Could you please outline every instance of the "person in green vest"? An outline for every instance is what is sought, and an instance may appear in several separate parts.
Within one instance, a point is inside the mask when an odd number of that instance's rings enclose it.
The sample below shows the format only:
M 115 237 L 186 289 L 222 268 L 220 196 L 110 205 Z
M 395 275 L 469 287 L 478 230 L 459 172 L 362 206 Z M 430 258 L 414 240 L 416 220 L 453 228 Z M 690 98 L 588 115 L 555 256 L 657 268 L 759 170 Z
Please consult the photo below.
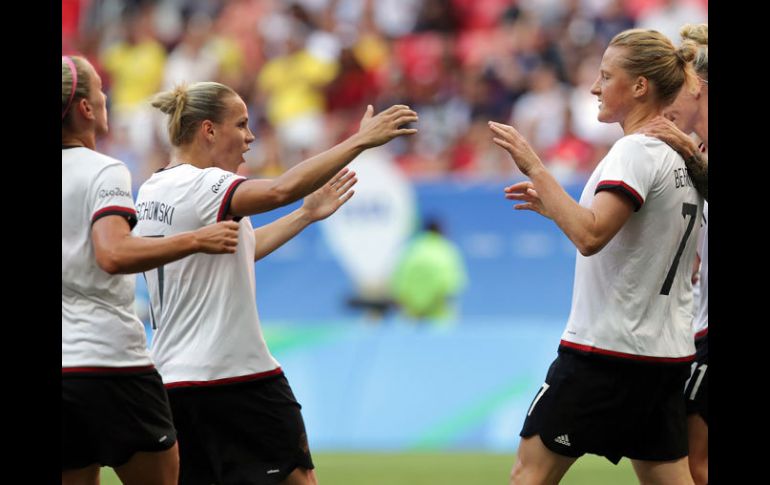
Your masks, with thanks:
M 453 299 L 465 288 L 467 280 L 465 265 L 461 253 L 455 243 L 445 237 L 439 221 L 430 219 L 425 222 L 424 230 L 417 234 L 404 250 L 397 265 L 392 282 L 393 300 L 408 317 L 421 320 L 450 320 L 456 317 L 456 310 Z

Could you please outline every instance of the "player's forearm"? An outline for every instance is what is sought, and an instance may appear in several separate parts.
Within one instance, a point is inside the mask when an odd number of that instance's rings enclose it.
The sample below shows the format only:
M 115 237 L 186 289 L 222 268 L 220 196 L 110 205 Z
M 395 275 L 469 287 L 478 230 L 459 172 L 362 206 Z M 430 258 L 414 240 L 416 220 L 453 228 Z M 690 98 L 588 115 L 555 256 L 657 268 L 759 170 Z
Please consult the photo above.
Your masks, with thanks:
M 699 151 L 696 150 L 688 156 L 683 157 L 691 180 L 696 189 L 704 199 L 708 200 L 708 161 L 704 155 Z
M 230 207 L 230 214 L 237 216 L 249 216 L 282 207 L 308 195 L 321 187 L 365 149 L 363 144 L 357 134 L 326 151 L 298 164 L 274 180 L 249 180 L 243 183 L 237 188 Z
M 707 200 L 708 198 L 708 161 L 705 156 L 701 153 L 699 147 L 693 139 L 676 129 L 673 135 L 663 136 L 662 139 L 676 150 L 684 159 L 691 180 L 697 191 Z
M 127 235 L 108 247 L 107 251 L 103 251 L 97 255 L 97 262 L 102 269 L 111 274 L 131 274 L 150 270 L 162 265 L 175 261 L 198 251 L 199 245 L 193 232 L 188 232 L 169 237 L 159 238 L 149 238 Z
M 365 147 L 360 137 L 356 134 L 331 148 L 302 162 L 275 179 L 276 184 L 280 187 L 281 192 L 288 193 L 289 203 L 297 200 L 317 190 L 327 182 L 337 173 L 364 151 Z
M 589 256 L 599 251 L 610 239 L 601 231 L 593 211 L 578 204 L 545 168 L 539 168 L 532 171 L 529 176 L 548 215 L 584 256 Z
M 269 224 L 254 230 L 256 243 L 255 250 L 255 261 L 262 259 L 283 245 L 313 222 L 307 215 L 304 209 L 300 208 L 281 218 Z

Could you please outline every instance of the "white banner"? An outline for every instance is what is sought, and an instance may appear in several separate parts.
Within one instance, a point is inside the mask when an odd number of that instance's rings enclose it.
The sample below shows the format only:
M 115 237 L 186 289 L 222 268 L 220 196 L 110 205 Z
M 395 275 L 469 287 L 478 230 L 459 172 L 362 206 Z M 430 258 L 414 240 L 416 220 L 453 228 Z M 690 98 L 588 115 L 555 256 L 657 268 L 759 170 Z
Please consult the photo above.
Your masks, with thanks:
M 321 230 L 332 251 L 356 286 L 361 297 L 381 297 L 389 295 L 389 282 L 403 245 L 413 232 L 416 215 L 416 197 L 410 182 L 397 166 L 387 149 L 381 147 L 363 152 L 349 167 L 357 173 L 358 181 L 353 198 L 332 216 L 321 223 Z

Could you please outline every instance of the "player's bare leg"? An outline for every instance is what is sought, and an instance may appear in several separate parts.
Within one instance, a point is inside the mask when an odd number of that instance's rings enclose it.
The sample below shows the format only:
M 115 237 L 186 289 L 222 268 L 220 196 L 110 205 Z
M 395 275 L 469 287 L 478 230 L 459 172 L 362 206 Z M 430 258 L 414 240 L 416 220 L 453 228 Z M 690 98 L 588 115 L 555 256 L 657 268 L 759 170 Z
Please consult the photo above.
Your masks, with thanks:
M 688 416 L 689 465 L 690 471 L 695 485 L 706 485 L 708 482 L 708 426 L 700 415 L 695 414 Z
M 178 444 L 175 443 L 173 447 L 167 450 L 160 452 L 138 452 L 133 455 L 126 464 L 116 467 L 115 471 L 124 485 L 177 485 L 179 476 L 179 463 Z
M 689 469 L 688 458 L 686 457 L 680 459 L 671 461 L 661 461 L 631 460 L 633 466 L 641 485 L 693 485 L 693 481 Z
M 546 448 L 538 434 L 527 438 L 522 438 L 518 451 L 516 461 L 512 470 L 510 480 L 510 485 L 556 485 L 576 460 L 575 458 L 559 455 Z
M 282 483 L 282 485 L 318 485 L 317 477 L 314 469 L 307 469 L 299 467 L 290 473 L 288 477 Z
M 84 468 L 62 471 L 62 485 L 99 485 L 100 481 L 100 468 L 98 464 L 95 464 Z

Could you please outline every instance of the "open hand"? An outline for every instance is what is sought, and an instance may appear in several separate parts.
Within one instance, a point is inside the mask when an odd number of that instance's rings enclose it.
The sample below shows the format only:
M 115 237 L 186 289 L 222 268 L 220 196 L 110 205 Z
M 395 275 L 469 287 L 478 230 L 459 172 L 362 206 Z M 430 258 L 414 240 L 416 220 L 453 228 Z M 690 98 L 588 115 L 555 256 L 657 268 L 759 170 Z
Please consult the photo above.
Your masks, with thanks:
M 418 114 L 405 105 L 394 105 L 375 116 L 373 116 L 374 109 L 372 105 L 368 105 L 367 109 L 360 123 L 360 128 L 358 134 L 362 139 L 363 143 L 366 148 L 371 148 L 382 145 L 398 136 L 416 134 L 418 129 L 408 128 L 398 128 L 408 123 L 418 121 Z
M 504 189 L 506 199 L 510 200 L 523 201 L 523 203 L 514 206 L 514 210 L 530 210 L 550 218 L 531 181 L 524 181 L 509 186 Z
M 493 142 L 508 151 L 513 160 L 524 175 L 530 176 L 532 171 L 543 168 L 542 162 L 526 140 L 520 133 L 511 126 L 504 124 L 491 121 L 488 124 L 491 130 L 494 134 Z
M 346 168 L 339 172 L 326 184 L 314 192 L 305 197 L 302 208 L 306 213 L 312 222 L 324 219 L 331 215 L 354 195 L 354 191 L 349 189 L 358 182 L 355 172 Z
M 648 122 L 638 130 L 638 132 L 658 139 L 666 143 L 679 153 L 685 159 L 693 155 L 698 152 L 698 147 L 693 139 L 678 128 L 675 123 L 668 119 L 659 115 Z

